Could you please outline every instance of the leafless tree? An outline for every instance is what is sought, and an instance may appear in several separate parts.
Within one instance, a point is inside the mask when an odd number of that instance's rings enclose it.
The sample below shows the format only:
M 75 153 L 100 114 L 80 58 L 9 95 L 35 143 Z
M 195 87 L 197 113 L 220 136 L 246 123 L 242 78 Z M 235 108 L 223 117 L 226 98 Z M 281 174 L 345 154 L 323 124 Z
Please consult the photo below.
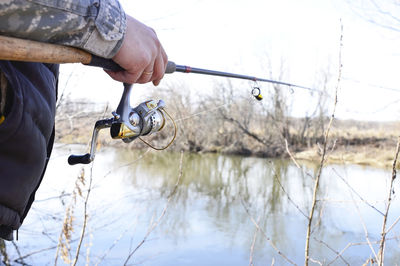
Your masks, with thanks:
M 373 24 L 386 29 L 398 32 L 400 32 L 400 2 L 396 0 L 385 0 L 381 1 L 371 0 L 361 0 L 351 1 L 347 1 L 354 13 L 363 19 Z

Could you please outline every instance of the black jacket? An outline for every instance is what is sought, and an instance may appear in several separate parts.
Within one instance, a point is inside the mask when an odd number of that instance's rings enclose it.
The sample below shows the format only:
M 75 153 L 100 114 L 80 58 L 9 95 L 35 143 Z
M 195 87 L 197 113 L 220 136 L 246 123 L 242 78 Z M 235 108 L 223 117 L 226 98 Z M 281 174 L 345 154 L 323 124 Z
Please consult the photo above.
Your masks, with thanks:
M 0 238 L 12 240 L 12 232 L 20 227 L 30 208 L 34 199 L 35 193 L 41 181 L 49 159 L 54 139 L 55 104 L 56 102 L 58 71 L 58 65 L 36 63 L 0 61 L 0 71 L 4 73 L 13 92 L 12 103 L 10 111 L 5 120 L 0 126 Z

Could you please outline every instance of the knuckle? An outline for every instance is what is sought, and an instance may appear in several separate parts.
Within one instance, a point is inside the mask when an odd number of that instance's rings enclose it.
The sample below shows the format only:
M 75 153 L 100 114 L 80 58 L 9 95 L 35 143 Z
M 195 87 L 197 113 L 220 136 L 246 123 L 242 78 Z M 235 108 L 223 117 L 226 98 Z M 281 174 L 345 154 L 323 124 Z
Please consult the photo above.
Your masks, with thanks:
M 150 31 L 151 30 L 155 37 L 157 36 L 156 31 L 153 29 L 155 28 L 149 27 Z
M 152 76 L 148 75 L 141 75 L 141 77 L 137 80 L 137 84 L 138 83 L 142 84 L 147 83 L 151 81 L 152 81 Z
M 143 53 L 136 61 L 136 67 L 135 72 L 138 72 L 146 68 L 151 62 L 151 55 L 150 57 L 147 53 Z
M 157 51 L 161 51 L 162 47 L 160 40 L 157 38 L 155 40 L 155 45 L 157 49 Z
M 138 59 L 138 63 L 142 66 L 146 66 L 149 62 L 150 60 L 150 56 L 146 53 L 143 53 L 139 60 Z

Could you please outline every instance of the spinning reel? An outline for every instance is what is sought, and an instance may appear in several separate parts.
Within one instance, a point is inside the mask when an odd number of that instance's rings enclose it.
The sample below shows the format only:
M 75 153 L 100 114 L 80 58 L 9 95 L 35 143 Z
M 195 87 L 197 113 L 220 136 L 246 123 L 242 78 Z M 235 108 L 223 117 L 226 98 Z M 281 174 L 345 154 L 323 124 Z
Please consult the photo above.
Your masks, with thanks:
M 116 111 L 113 112 L 113 117 L 108 119 L 98 120 L 95 124 L 92 136 L 90 151 L 91 152 L 83 155 L 70 155 L 67 162 L 71 165 L 80 164 L 88 164 L 94 160 L 95 156 L 97 139 L 100 130 L 106 128 L 110 128 L 110 134 L 113 139 L 122 139 L 126 144 L 142 136 L 148 135 L 162 130 L 166 122 L 166 115 L 173 121 L 170 115 L 164 110 L 165 104 L 163 100 L 157 102 L 153 100 L 147 101 L 140 104 L 134 108 L 131 107 L 130 100 L 132 85 L 124 83 L 124 90 L 120 101 Z M 175 133 L 173 138 L 167 147 L 174 141 L 176 134 L 176 125 L 175 128 Z

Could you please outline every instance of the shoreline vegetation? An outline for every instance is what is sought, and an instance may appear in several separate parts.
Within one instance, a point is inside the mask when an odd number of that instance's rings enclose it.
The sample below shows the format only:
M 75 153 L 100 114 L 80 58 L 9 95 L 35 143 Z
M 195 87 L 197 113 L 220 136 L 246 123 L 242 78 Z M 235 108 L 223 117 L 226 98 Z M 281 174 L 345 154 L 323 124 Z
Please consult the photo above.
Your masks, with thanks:
M 308 117 L 298 118 L 289 117 L 285 99 L 277 88 L 267 101 L 261 103 L 248 97 L 238 96 L 236 101 L 232 101 L 232 89 L 228 90 L 217 95 L 231 95 L 226 99 L 220 99 L 213 97 L 198 99 L 194 102 L 189 95 L 166 89 L 158 90 L 164 91 L 163 95 L 157 95 L 152 99 L 163 98 L 168 104 L 168 111 L 176 121 L 178 128 L 178 133 L 175 141 L 168 149 L 174 151 L 181 151 L 205 153 L 216 153 L 267 158 L 290 158 L 305 164 L 317 163 L 321 155 L 324 132 L 328 124 L 329 120 L 327 108 L 321 106 L 322 101 L 317 102 L 314 113 Z M 400 130 L 400 122 L 371 122 L 335 119 L 331 129 L 330 140 L 328 144 L 328 164 L 354 164 L 384 168 L 388 168 L 392 166 L 397 140 Z M 58 106 L 56 121 L 56 142 L 67 144 L 88 144 L 91 139 L 94 124 L 98 119 L 109 118 L 112 110 L 105 105 L 92 103 L 86 100 L 78 101 L 65 100 Z M 109 135 L 109 129 L 101 130 L 98 141 L 98 150 L 103 146 L 115 146 L 133 149 L 144 149 L 148 147 L 138 139 L 128 144 L 118 140 L 113 140 Z M 144 137 L 148 142 L 157 147 L 165 147 L 171 139 L 174 131 L 171 121 L 167 121 L 166 127 L 161 131 L 153 135 Z

